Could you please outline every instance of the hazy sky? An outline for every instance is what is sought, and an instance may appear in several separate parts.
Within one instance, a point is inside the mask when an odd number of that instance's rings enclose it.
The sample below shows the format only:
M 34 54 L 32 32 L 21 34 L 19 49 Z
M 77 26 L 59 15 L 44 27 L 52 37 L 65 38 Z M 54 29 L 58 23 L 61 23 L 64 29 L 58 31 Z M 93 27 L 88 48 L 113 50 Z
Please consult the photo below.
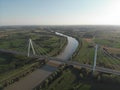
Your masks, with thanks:
M 40 25 L 72 25 L 91 24 L 99 24 L 106 25 L 104 24 L 111 25 L 120 25 L 120 0 L 0 0 L 0 25 Z

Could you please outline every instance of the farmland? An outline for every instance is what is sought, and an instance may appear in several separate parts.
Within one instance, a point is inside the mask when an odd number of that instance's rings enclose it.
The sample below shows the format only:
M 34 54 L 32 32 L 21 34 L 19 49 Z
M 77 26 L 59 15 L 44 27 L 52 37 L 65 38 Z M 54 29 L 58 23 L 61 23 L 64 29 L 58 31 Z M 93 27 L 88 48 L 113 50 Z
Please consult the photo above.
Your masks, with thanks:
M 27 31 L 22 31 L 22 30 L 20 31 L 13 31 L 9 32 L 11 31 L 6 32 L 6 30 L 3 34 L 3 35 L 7 35 L 8 36 L 1 37 L 0 40 L 1 43 L 0 46 L 1 49 L 7 49 L 16 51 L 20 52 L 24 53 L 23 52 L 27 54 L 28 44 L 29 37 L 30 38 L 31 38 L 33 42 L 33 46 L 35 47 L 35 50 L 38 55 L 46 55 L 53 56 L 58 54 L 66 44 L 67 40 L 65 38 L 58 36 L 53 33 L 41 30 L 29 31 L 25 30 Z

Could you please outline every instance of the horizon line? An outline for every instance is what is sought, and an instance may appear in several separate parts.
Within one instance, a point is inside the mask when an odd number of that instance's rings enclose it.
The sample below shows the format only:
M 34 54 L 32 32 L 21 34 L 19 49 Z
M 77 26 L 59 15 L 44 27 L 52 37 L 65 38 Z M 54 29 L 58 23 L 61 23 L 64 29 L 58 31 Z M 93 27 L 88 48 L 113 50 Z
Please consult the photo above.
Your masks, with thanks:
M 19 25 L 21 24 L 17 25 L 0 25 L 0 27 L 5 26 L 120 26 L 120 25 L 108 24 L 63 24 L 65 25 L 59 24 L 58 25 L 52 24 L 42 24 L 44 25 L 40 24 L 42 25 L 34 24 L 30 24 L 26 25 L 28 24 L 24 25 Z

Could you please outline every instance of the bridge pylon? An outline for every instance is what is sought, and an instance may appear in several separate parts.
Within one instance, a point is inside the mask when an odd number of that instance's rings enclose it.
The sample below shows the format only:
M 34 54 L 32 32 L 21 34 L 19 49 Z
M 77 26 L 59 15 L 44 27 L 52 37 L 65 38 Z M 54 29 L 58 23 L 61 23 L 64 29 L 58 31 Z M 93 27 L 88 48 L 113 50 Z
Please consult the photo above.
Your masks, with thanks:
M 29 39 L 28 50 L 28 55 L 27 53 L 28 58 L 30 55 L 30 51 L 32 48 L 33 55 L 37 54 L 35 52 L 35 50 L 33 46 L 32 39 Z
M 94 73 L 96 66 L 97 54 L 98 45 L 96 43 L 95 49 L 94 60 L 93 67 L 94 68 L 92 69 Z

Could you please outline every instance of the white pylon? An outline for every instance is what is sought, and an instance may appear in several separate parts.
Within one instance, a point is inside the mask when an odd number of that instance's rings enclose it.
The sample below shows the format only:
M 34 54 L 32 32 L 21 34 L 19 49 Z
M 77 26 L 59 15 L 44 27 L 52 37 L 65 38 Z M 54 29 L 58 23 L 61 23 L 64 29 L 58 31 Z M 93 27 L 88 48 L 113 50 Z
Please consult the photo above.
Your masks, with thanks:
M 95 70 L 97 57 L 97 53 L 98 45 L 96 43 L 95 50 L 94 60 L 93 69 L 93 73 Z
M 33 46 L 32 41 L 33 40 L 29 39 L 28 52 L 28 58 L 30 55 L 30 50 L 32 47 L 33 55 L 35 55 L 35 50 Z

